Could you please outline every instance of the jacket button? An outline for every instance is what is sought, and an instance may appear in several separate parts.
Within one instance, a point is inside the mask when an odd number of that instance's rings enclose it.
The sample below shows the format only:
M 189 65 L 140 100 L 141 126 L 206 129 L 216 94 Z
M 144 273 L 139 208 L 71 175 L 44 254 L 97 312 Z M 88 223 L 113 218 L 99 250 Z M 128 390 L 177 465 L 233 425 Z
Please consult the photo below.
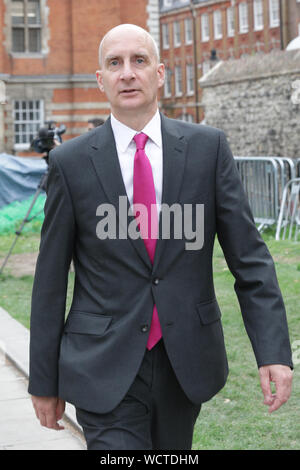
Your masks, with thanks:
M 153 280 L 153 284 L 156 285 L 160 284 L 159 283 L 159 278 L 154 278 Z
M 148 331 L 149 327 L 149 325 L 147 324 L 141 326 L 141 331 L 145 333 L 146 332 Z

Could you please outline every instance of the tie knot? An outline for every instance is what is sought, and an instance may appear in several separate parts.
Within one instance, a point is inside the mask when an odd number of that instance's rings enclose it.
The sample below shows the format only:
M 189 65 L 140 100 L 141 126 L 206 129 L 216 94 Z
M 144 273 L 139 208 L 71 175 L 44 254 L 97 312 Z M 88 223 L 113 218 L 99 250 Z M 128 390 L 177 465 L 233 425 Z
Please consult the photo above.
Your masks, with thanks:
M 144 150 L 146 143 L 148 139 L 148 137 L 147 135 L 143 133 L 139 133 L 134 136 L 134 140 L 136 144 L 137 150 Z

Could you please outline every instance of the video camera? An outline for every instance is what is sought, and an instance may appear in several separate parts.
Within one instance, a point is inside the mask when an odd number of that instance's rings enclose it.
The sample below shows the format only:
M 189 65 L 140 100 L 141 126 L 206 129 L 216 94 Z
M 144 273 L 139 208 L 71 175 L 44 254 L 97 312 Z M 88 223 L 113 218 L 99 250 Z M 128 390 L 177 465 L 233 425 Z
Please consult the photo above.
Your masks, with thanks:
M 66 130 L 66 125 L 60 125 L 60 127 L 56 127 L 55 121 L 46 121 L 47 127 L 41 127 L 38 132 L 38 136 L 31 142 L 31 147 L 35 152 L 40 153 L 46 153 L 47 155 L 45 158 L 47 162 L 49 152 L 55 147 L 55 139 L 58 143 L 62 143 L 62 135 Z

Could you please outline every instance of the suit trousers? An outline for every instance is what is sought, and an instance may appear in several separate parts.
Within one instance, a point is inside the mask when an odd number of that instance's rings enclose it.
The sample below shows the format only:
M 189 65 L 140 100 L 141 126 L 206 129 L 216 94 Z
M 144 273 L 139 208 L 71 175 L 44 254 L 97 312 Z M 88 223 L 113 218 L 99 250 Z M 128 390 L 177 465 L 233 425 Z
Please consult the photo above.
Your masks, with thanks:
M 147 348 L 136 377 L 123 399 L 111 412 L 100 414 L 76 408 L 77 421 L 82 426 L 88 450 L 191 450 L 194 426 L 202 405 L 196 405 L 189 400 L 178 382 L 166 352 L 163 338 L 149 351 Z

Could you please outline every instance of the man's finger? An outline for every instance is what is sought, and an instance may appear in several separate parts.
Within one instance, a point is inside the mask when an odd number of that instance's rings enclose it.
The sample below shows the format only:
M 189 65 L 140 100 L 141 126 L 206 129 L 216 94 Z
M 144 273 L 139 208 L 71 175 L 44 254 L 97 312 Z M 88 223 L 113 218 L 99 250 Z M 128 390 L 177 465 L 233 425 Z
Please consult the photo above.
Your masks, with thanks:
M 273 403 L 269 408 L 268 412 L 271 413 L 274 411 L 275 411 L 281 407 L 287 400 L 281 400 L 280 398 L 276 397 Z
M 263 368 L 259 369 L 261 387 L 264 397 L 264 404 L 269 405 L 273 404 L 274 398 L 271 391 L 270 383 L 270 379 L 269 372 Z

